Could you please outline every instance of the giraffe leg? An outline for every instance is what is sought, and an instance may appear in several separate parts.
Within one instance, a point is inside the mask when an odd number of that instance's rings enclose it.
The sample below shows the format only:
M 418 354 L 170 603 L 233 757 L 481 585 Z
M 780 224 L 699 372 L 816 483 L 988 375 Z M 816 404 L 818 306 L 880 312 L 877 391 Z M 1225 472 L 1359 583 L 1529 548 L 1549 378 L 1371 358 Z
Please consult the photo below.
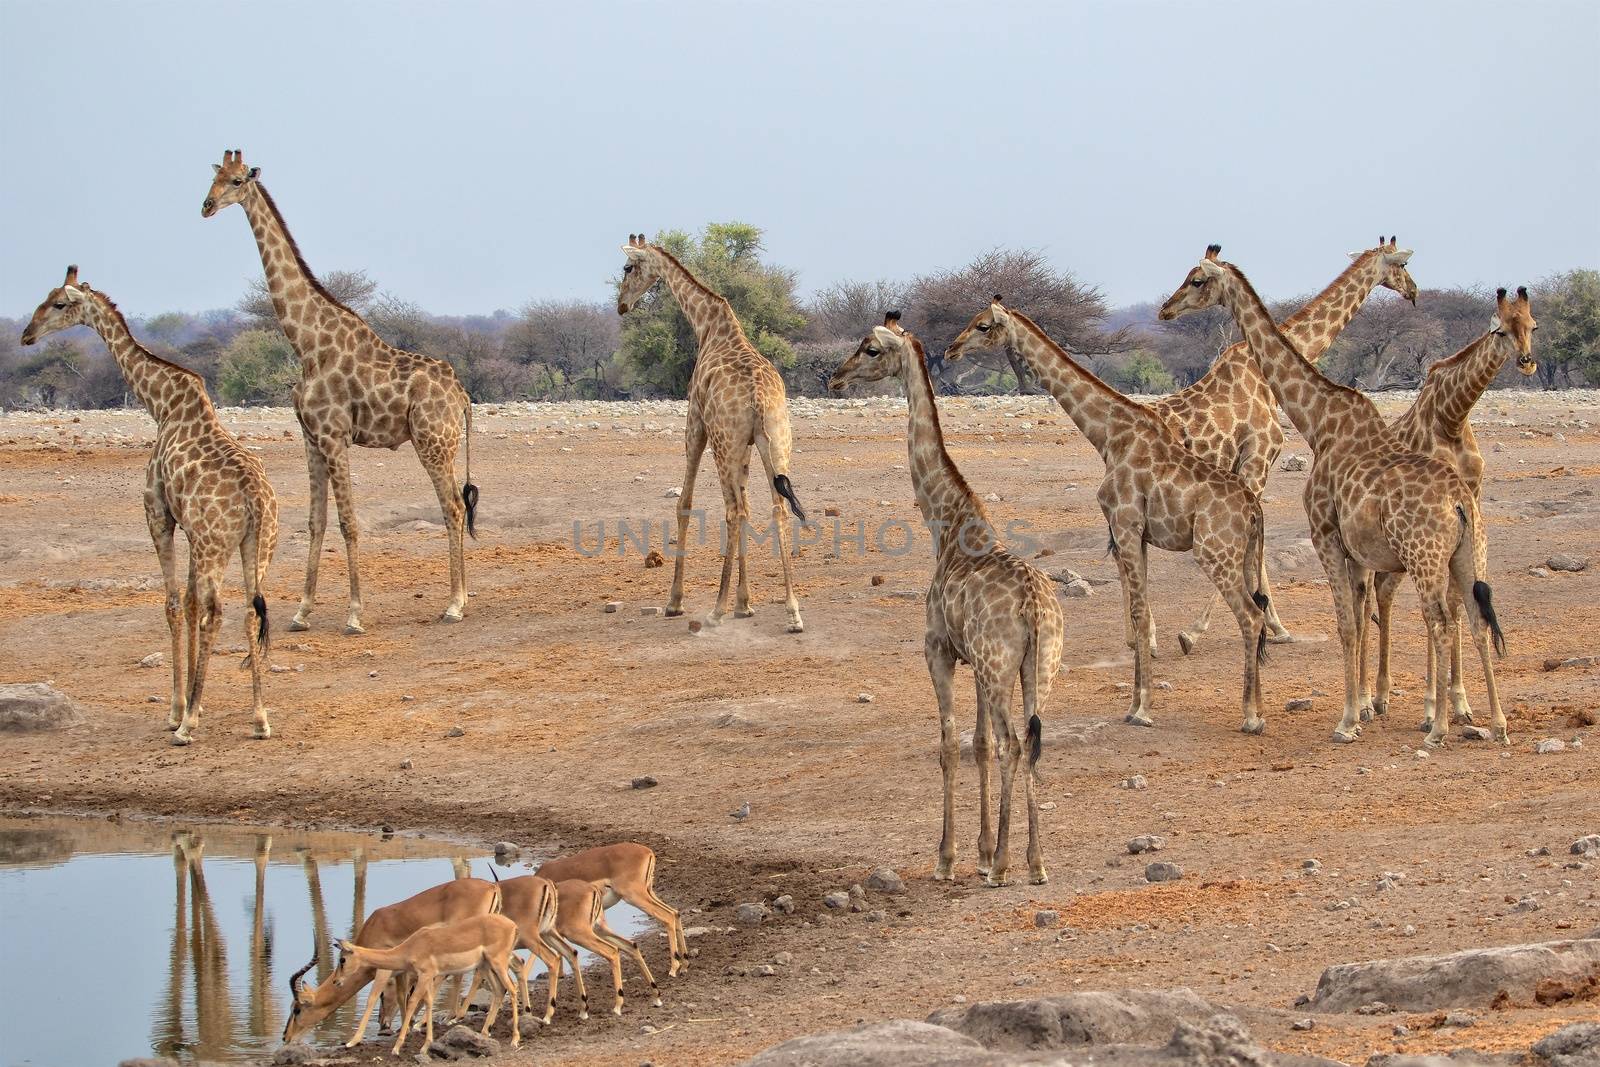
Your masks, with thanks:
M 1493 738 L 1505 746 L 1510 744 L 1508 724 L 1500 702 L 1491 655 L 1489 627 L 1478 606 L 1473 593 L 1476 576 L 1476 569 L 1471 558 L 1458 549 L 1451 559 L 1451 577 L 1458 594 L 1459 609 L 1466 613 L 1473 642 L 1477 649 L 1490 708 L 1491 728 Z M 1451 621 L 1454 636 L 1459 637 L 1459 616 Z
M 196 562 L 191 543 L 191 554 L 186 593 L 184 599 L 184 612 L 186 685 L 183 699 L 184 709 L 183 718 L 170 740 L 174 746 L 183 746 L 192 743 L 191 731 L 199 720 L 199 708 L 193 704 L 196 663 L 196 651 L 199 639 L 201 606 L 198 592 Z
M 176 571 L 175 548 L 175 521 L 157 494 L 147 491 L 145 498 L 146 518 L 161 566 L 166 593 L 164 612 L 169 631 L 172 684 L 167 729 L 174 732 L 182 725 L 186 710 L 185 661 L 183 657 L 184 596 Z
M 1009 844 L 1013 790 L 1016 769 L 1020 760 L 1022 746 L 1011 724 L 1009 709 L 1012 689 L 1019 672 L 1020 664 L 1006 664 L 1010 668 L 997 677 L 985 672 L 978 685 L 978 703 L 987 708 L 992 731 L 999 746 L 1000 792 L 996 843 L 986 878 L 986 885 L 997 887 L 1007 885 L 1009 869 Z
M 1332 740 L 1337 743 L 1348 743 L 1357 740 L 1361 731 L 1358 700 L 1359 692 L 1357 634 L 1355 613 L 1365 607 L 1355 597 L 1351 571 L 1355 564 L 1344 551 L 1331 518 L 1323 519 L 1317 515 L 1310 515 L 1313 541 L 1326 572 L 1334 601 L 1344 667 L 1344 712 L 1332 735 Z
M 1158 657 L 1158 644 L 1152 611 L 1146 610 L 1144 620 L 1144 628 L 1148 657 L 1153 659 Z M 1148 574 L 1148 545 L 1141 541 L 1139 545 L 1139 565 L 1143 573 Z
M 1400 584 L 1401 575 L 1394 573 L 1386 573 L 1375 576 L 1375 597 L 1377 609 L 1377 650 L 1378 662 L 1376 678 L 1372 695 L 1372 711 L 1375 718 L 1386 715 L 1391 691 L 1391 630 L 1393 601 Z
M 959 740 L 956 730 L 954 711 L 953 684 L 955 657 L 945 642 L 934 640 L 930 635 L 925 641 L 925 657 L 938 705 L 940 729 L 939 759 L 942 778 L 943 815 L 938 859 L 934 872 L 935 880 L 952 879 L 956 852 L 954 795 L 959 763 Z M 978 740 L 974 734 L 974 750 L 976 754 Z
M 188 709 L 183 723 L 171 739 L 174 745 L 188 745 L 192 740 L 192 731 L 199 721 L 202 705 L 202 696 L 212 649 L 221 617 L 220 584 L 217 575 L 220 565 L 202 555 L 196 558 L 197 548 L 191 541 L 191 588 L 194 601 L 190 610 L 191 633 L 190 658 L 193 664 L 189 678 Z M 204 568 L 203 573 L 195 574 L 198 568 Z
M 1031 731 L 1033 721 L 1040 715 L 1052 689 L 1054 664 L 1058 661 L 1058 654 L 1041 650 L 1038 642 L 1051 640 L 1037 628 L 1032 633 L 1019 672 L 1022 695 L 1021 725 L 1025 731 Z M 1039 806 L 1036 788 L 1037 763 L 1031 743 L 1024 755 L 1023 780 L 1028 829 L 1027 857 L 1030 884 L 1044 884 L 1049 880 L 1043 859 L 1039 820 Z
M 713 625 L 719 624 L 726 614 L 728 601 L 733 581 L 733 568 L 742 542 L 744 517 L 742 509 L 744 497 L 737 469 L 740 461 L 729 453 L 733 450 L 713 448 L 713 457 L 717 467 L 723 493 L 725 514 L 721 576 L 715 605 L 707 621 Z M 741 491 L 735 492 L 737 486 Z
M 328 471 L 341 531 L 345 543 L 350 591 L 349 607 L 345 629 L 347 635 L 365 634 L 365 630 L 360 618 L 362 607 L 358 559 L 358 526 L 351 480 L 347 442 L 339 441 L 328 454 Z
M 329 471 L 327 459 L 308 434 L 306 440 L 309 486 L 308 552 L 304 587 L 301 602 L 288 627 L 292 631 L 303 631 L 309 629 L 309 617 L 313 607 L 327 522 Z
M 1468 699 L 1464 682 L 1462 663 L 1462 638 L 1459 614 L 1457 612 L 1450 625 L 1450 683 L 1449 690 L 1452 713 L 1452 722 L 1460 724 L 1473 724 L 1473 712 Z
M 979 686 L 973 744 L 974 760 L 978 770 L 980 828 L 977 845 L 977 867 L 979 874 L 987 879 L 992 872 L 995 846 L 991 801 L 991 779 L 994 760 L 994 744 L 993 723 Z
M 1182 652 L 1186 655 L 1191 654 L 1198 641 L 1199 637 L 1209 630 L 1216 606 L 1224 600 L 1220 594 L 1213 593 L 1199 617 L 1185 630 L 1180 631 L 1178 639 Z
M 1138 726 L 1154 726 L 1150 713 L 1149 620 L 1150 614 L 1146 587 L 1145 554 L 1142 550 L 1143 529 L 1129 525 L 1115 530 L 1120 570 L 1127 588 L 1132 630 L 1135 636 L 1133 689 L 1130 706 L 1124 722 Z
M 1441 668 L 1448 658 L 1448 631 L 1450 623 L 1450 613 L 1447 607 L 1447 593 L 1427 588 L 1420 579 L 1417 590 L 1423 602 L 1424 618 L 1427 626 L 1429 643 L 1434 650 L 1435 668 L 1429 679 L 1429 689 L 1434 694 L 1436 713 L 1423 743 L 1430 748 L 1437 748 L 1443 745 L 1448 727 L 1447 716 L 1437 714 L 1437 710 L 1445 706 L 1448 690 L 1448 680 Z
M 259 533 L 251 532 L 242 540 L 240 552 L 243 563 L 243 574 L 247 608 L 245 619 L 249 667 L 251 671 L 253 717 L 252 738 L 267 739 L 271 737 L 271 729 L 264 701 L 264 676 L 267 669 L 265 644 L 262 640 L 264 617 L 258 614 L 254 601 L 260 590 L 256 570 Z
M 773 455 L 776 447 L 766 434 L 762 433 L 756 436 L 756 445 L 771 492 L 773 523 L 776 531 L 777 549 L 781 564 L 785 590 L 785 605 L 788 618 L 787 632 L 800 633 L 805 630 L 794 588 L 789 548 L 789 527 L 784 500 L 777 490 L 775 478 L 787 470 L 787 448 L 783 449 L 782 464 L 779 470 L 779 458 Z
M 414 446 L 433 485 L 445 520 L 449 544 L 451 596 L 440 622 L 451 623 L 462 621 L 467 595 L 464 554 L 465 550 L 465 507 L 460 490 L 454 481 L 455 437 L 445 440 L 430 435 L 420 438 L 413 436 Z
M 1262 711 L 1259 670 L 1261 652 L 1264 648 L 1265 612 L 1248 593 L 1247 584 L 1254 579 L 1244 570 L 1250 565 L 1247 554 L 1235 554 L 1206 540 L 1197 540 L 1194 551 L 1197 560 L 1211 579 L 1239 624 L 1244 651 L 1244 675 L 1242 695 L 1243 720 L 1240 731 L 1253 736 L 1265 733 L 1266 723 Z
M 748 448 L 737 466 L 736 490 L 740 520 L 737 526 L 737 580 L 734 613 L 734 618 L 749 618 L 755 613 L 751 607 L 747 572 L 748 536 L 750 532 L 747 488 L 749 468 L 748 463 Z
M 682 616 L 682 608 L 685 562 L 688 550 L 687 537 L 697 472 L 706 444 L 706 437 L 703 425 L 691 410 L 686 433 L 686 470 L 676 510 L 677 533 L 674 575 L 665 615 L 669 617 Z
M 1351 570 L 1355 608 L 1354 613 L 1356 636 L 1358 691 L 1357 705 L 1360 721 L 1364 723 L 1374 720 L 1367 639 L 1373 613 L 1374 593 L 1374 572 L 1359 566 L 1352 561 Z

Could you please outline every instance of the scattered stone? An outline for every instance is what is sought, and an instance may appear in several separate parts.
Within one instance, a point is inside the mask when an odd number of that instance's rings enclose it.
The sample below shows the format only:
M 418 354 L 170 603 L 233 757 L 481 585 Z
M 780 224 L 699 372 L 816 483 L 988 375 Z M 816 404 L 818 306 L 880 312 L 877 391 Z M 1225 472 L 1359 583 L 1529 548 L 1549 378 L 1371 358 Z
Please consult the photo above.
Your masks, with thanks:
M 841 513 L 840 509 L 834 506 L 824 507 L 824 517 L 840 517 Z
M 871 576 L 870 582 L 871 586 L 876 587 L 885 584 L 886 580 L 885 576 L 880 574 L 876 574 Z
M 1315 1021 L 1310 1018 L 1304 1018 L 1293 1022 L 1291 1028 L 1296 1031 L 1309 1031 L 1315 1028 Z
M 1527 572 L 1531 576 L 1538 578 L 1547 578 L 1552 577 L 1552 572 L 1546 568 L 1537 565 L 1528 567 Z
M 1531 857 L 1549 856 L 1553 853 L 1548 845 L 1544 845 L 1536 848 L 1532 848 L 1525 850 L 1525 855 Z
M 603 609 L 605 613 L 613 613 L 617 612 L 621 605 L 619 601 L 611 600 L 605 603 Z
M 324 1054 L 309 1044 L 296 1043 L 283 1046 L 275 1050 L 268 1062 L 275 1067 L 290 1067 L 294 1065 L 309 1064 L 322 1059 Z M 128 1067 L 128 1063 L 141 1064 L 154 1063 L 165 1064 L 173 1061 L 163 1060 L 152 1061 L 127 1061 L 120 1067 Z
M 28 732 L 61 730 L 81 725 L 87 721 L 84 709 L 73 699 L 48 684 L 39 683 L 0 684 L 0 732 Z
M 1547 658 L 1543 664 L 1543 670 L 1548 672 L 1566 668 L 1583 668 L 1595 666 L 1600 661 L 1600 657 L 1590 655 L 1586 656 L 1559 658 Z
M 1591 859 L 1600 859 L 1600 833 L 1584 836 L 1574 841 L 1570 847 L 1570 853 Z
M 824 902 L 825 906 L 831 909 L 843 909 L 848 907 L 850 903 L 850 898 L 849 894 L 843 891 L 833 891 L 824 896 Z
M 784 894 L 775 899 L 772 906 L 774 911 L 781 914 L 792 914 L 795 909 L 794 901 L 792 895 Z
M 1299 712 L 1312 710 L 1313 702 L 1311 698 L 1307 697 L 1289 699 L 1284 706 L 1284 712 Z
M 1308 467 L 1308 462 L 1304 456 L 1299 454 L 1291 454 L 1284 459 L 1279 469 L 1286 472 L 1294 472 L 1305 471 Z
M 1320 872 L 1322 865 L 1316 858 L 1307 858 L 1302 861 L 1301 867 L 1303 872 L 1309 875 Z
M 631 787 L 636 790 L 640 790 L 654 788 L 659 784 L 658 779 L 650 775 L 644 775 L 633 778 L 631 782 Z
M 500 1051 L 500 1041 L 484 1036 L 464 1025 L 454 1025 L 444 1035 L 427 1048 L 429 1053 L 450 1060 L 458 1060 L 468 1058 L 484 1058 L 498 1055 Z
M 1148 864 L 1145 870 L 1146 881 L 1154 883 L 1181 880 L 1184 873 L 1181 867 L 1171 862 L 1160 861 Z
M 745 1067 L 913 1067 L 934 1062 L 951 1067 L 960 1067 L 993 1060 L 980 1043 L 946 1027 L 908 1020 L 894 1020 L 792 1039 L 768 1049 L 746 1062 Z
M 1542 1039 L 1532 1046 L 1532 1052 L 1548 1063 L 1550 1067 L 1589 1067 L 1600 1062 L 1600 1022 L 1579 1022 L 1567 1025 Z
M 874 698 L 872 694 L 867 692 L 859 692 L 856 698 L 856 702 L 860 704 L 869 704 L 873 702 Z
M 412 758 L 406 758 L 400 762 L 399 769 L 404 770 L 409 770 L 413 768 L 414 764 Z
M 873 909 L 866 912 L 864 916 L 865 921 L 875 923 L 880 923 L 886 921 L 887 915 L 885 909 Z
M 1406 924 L 1401 931 L 1403 936 L 1410 937 L 1417 935 L 1417 927 L 1412 924 Z
M 703 625 L 701 621 L 697 620 L 691 620 L 688 624 L 688 632 L 697 635 L 701 633 L 703 629 Z
M 1589 557 L 1576 557 L 1569 554 L 1559 553 L 1548 558 L 1545 565 L 1552 571 L 1580 572 L 1586 569 L 1589 564 Z
M 1147 788 L 1148 784 L 1146 779 L 1143 775 L 1137 774 L 1124 779 L 1119 782 L 1119 788 L 1134 790 L 1143 790 Z
M 741 903 L 735 908 L 734 915 L 736 921 L 743 925 L 752 926 L 759 925 L 771 916 L 771 911 L 763 904 L 756 902 L 754 903 Z
M 653 569 L 663 567 L 665 561 L 663 555 L 659 550 L 652 549 L 645 555 L 644 565 L 646 569 Z
M 1477 1020 L 1475 1016 L 1468 1012 L 1460 1011 L 1451 1011 L 1446 1014 L 1441 1025 L 1447 1027 L 1465 1028 L 1474 1026 Z
M 754 977 L 775 977 L 778 973 L 775 966 L 768 964 L 762 964 L 747 970 L 747 976 Z
M 375 670 L 369 670 L 368 675 L 369 679 L 374 679 L 378 677 L 378 672 Z
M 1093 595 L 1093 589 L 1087 580 L 1080 578 L 1065 584 L 1062 591 L 1063 595 L 1069 598 L 1086 598 Z
M 980 1003 L 937 1009 L 927 1020 L 973 1038 L 993 1053 L 1020 1053 L 1051 1049 L 1119 1044 L 1151 1045 L 1167 1041 L 1178 1025 L 1200 1023 L 1214 1016 L 1215 1009 L 1187 988 L 1168 991 L 1079 992 L 1021 1001 Z M 992 1056 L 980 1062 L 991 1064 L 1010 1062 Z M 906 1064 L 930 1062 L 907 1060 Z M 1213 1062 L 1207 1059 L 1188 1062 Z
M 904 881 L 893 869 L 886 867 L 881 867 L 874 870 L 868 877 L 865 883 L 866 887 L 875 891 L 893 894 L 905 893 L 906 887 Z
M 793 957 L 791 953 L 787 952 L 778 952 L 773 959 L 773 963 L 780 966 L 787 966 L 793 963 Z
M 452 726 L 445 734 L 445 738 L 457 738 L 465 736 L 465 730 L 459 726 Z
M 1516 901 L 1512 909 L 1513 913 L 1524 913 L 1542 910 L 1542 905 L 1534 896 L 1524 896 Z
M 149 654 L 145 656 L 138 661 L 138 665 L 143 668 L 157 668 L 162 666 L 165 661 L 165 656 L 163 652 L 158 651 Z
M 657 617 L 663 614 L 663 609 L 658 606 L 645 606 L 640 608 L 639 615 L 642 617 Z
M 1492 734 L 1488 728 L 1475 725 L 1463 725 L 1460 735 L 1463 739 L 1478 741 L 1488 741 L 1492 739 Z
M 1411 1036 L 1412 1032 L 1410 1028 L 1404 1024 L 1396 1024 L 1392 1029 L 1393 1036 L 1402 1038 Z
M 1141 853 L 1159 851 L 1166 846 L 1166 838 L 1160 835 L 1148 834 L 1136 836 L 1127 842 L 1127 853 L 1136 855 Z
M 1049 928 L 1055 926 L 1059 920 L 1059 911 L 1052 909 L 1041 909 L 1034 912 L 1033 920 L 1035 928 Z
M 520 853 L 520 847 L 514 843 L 507 841 L 499 841 L 494 846 L 494 853 L 496 857 L 511 856 Z
M 1559 739 L 1550 738 L 1539 741 L 1535 750 L 1537 754 L 1550 754 L 1563 752 L 1567 746 L 1565 742 Z
M 682 488 L 677 486 L 671 487 L 664 492 L 664 498 L 678 498 L 682 496 Z
M 1428 1011 L 1467 1007 L 1486 1007 L 1496 1002 L 1533 1003 L 1539 984 L 1558 981 L 1579 985 L 1600 968 L 1600 941 L 1574 940 L 1475 949 L 1440 956 L 1421 956 L 1336 965 L 1324 970 L 1312 999 L 1315 1011 L 1342 1012 L 1379 999 L 1401 1011 Z

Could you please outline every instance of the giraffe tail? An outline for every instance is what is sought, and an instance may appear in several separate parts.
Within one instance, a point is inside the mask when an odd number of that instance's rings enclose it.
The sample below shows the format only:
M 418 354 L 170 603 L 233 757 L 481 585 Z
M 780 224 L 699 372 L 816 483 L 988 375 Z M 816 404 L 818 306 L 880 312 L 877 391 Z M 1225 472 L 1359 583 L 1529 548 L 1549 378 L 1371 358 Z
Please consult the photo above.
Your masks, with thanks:
M 1246 587 L 1255 586 L 1249 591 L 1253 601 L 1263 614 L 1257 637 L 1256 658 L 1259 666 L 1267 661 L 1267 636 L 1266 613 L 1270 605 L 1270 599 L 1264 591 L 1262 580 L 1264 573 L 1264 513 L 1259 497 L 1253 499 L 1253 511 L 1251 517 L 1250 545 L 1246 560 Z
M 773 477 L 773 485 L 775 490 L 787 501 L 792 512 L 802 523 L 806 521 L 805 513 L 797 498 L 786 474 L 779 474 Z
M 1482 579 L 1487 569 L 1487 546 L 1480 513 L 1475 500 L 1469 497 L 1457 504 L 1456 509 L 1464 528 L 1464 536 L 1456 551 L 1459 557 L 1463 552 L 1470 553 L 1471 602 L 1483 622 L 1489 629 L 1497 655 L 1505 655 L 1505 639 L 1492 602 L 1492 590 L 1488 582 Z M 1452 570 L 1456 569 L 1456 561 L 1452 559 Z
M 465 406 L 464 419 L 465 427 L 464 440 L 465 462 L 465 479 L 462 491 L 462 497 L 465 510 L 465 521 L 467 533 L 475 539 L 475 515 L 479 497 L 479 488 L 471 481 L 470 470 L 470 444 L 472 428 L 472 406 L 469 398 Z

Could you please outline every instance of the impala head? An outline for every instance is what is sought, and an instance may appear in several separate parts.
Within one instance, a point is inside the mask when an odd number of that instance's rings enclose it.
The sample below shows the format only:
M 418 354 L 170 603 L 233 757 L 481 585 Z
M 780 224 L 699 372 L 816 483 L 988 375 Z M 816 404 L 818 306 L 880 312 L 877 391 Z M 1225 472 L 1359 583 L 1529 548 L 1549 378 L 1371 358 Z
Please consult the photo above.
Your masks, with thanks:
M 364 968 L 344 941 L 336 943 L 340 954 L 339 964 L 321 985 L 308 985 L 302 979 L 319 961 L 319 950 L 315 948 L 310 962 L 290 976 L 289 984 L 293 996 L 282 1039 L 287 1043 L 295 1040 L 318 1025 L 354 995 L 372 976 L 371 968 Z
M 617 310 L 619 315 L 625 315 L 639 304 L 643 297 L 661 278 L 649 253 L 649 247 L 642 233 L 629 235 L 628 243 L 621 247 L 626 257 L 617 297 Z
M 65 281 L 50 292 L 36 310 L 21 337 L 21 345 L 33 345 L 42 337 L 54 332 L 87 322 L 90 308 L 86 284 L 80 285 L 77 279 L 77 265 L 67 267 Z
M 908 360 L 915 357 L 911 336 L 899 326 L 900 312 L 891 311 L 886 313 L 883 325 L 875 327 L 859 344 L 856 350 L 835 370 L 828 383 L 830 391 L 837 393 L 853 382 L 869 382 L 901 376 Z
M 241 152 L 236 149 L 225 151 L 222 164 L 213 164 L 215 175 L 207 195 L 202 204 L 202 217 L 209 218 L 225 207 L 243 200 L 252 184 L 257 181 L 260 173 L 260 167 L 247 167 L 243 162 Z
M 1496 335 L 1510 338 L 1517 351 L 1517 369 L 1524 376 L 1532 376 L 1538 369 L 1537 361 L 1531 356 L 1532 334 L 1539 327 L 1533 316 L 1527 288 L 1518 287 L 1515 300 L 1508 299 L 1506 288 L 1497 289 L 1497 310 L 1490 323 L 1489 330 Z
M 1162 306 L 1157 315 L 1161 321 L 1170 321 L 1186 313 L 1219 305 L 1222 301 L 1222 279 L 1226 273 L 1219 259 L 1220 245 L 1212 244 L 1207 247 L 1204 257 L 1186 276 L 1182 284 Z
M 993 297 L 991 304 L 976 315 L 968 325 L 946 349 L 945 358 L 951 361 L 958 361 L 970 352 L 1003 350 L 1010 342 L 1013 319 L 1004 306 L 1002 297 L 998 294 Z
M 1407 265 L 1413 253 L 1411 249 L 1399 247 L 1395 235 L 1385 239 L 1380 235 L 1377 247 L 1372 251 L 1383 258 L 1383 274 L 1378 284 L 1395 292 L 1415 306 L 1419 288 L 1409 274 Z M 1352 259 L 1360 259 L 1367 252 L 1351 253 Z

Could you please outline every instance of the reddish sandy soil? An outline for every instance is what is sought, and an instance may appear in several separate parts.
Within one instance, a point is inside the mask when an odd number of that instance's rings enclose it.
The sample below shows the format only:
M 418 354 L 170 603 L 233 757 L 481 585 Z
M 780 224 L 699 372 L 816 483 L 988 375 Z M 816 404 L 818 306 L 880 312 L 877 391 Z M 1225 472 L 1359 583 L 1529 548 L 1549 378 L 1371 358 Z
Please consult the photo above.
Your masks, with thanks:
M 196 745 L 176 750 L 164 731 L 166 671 L 137 664 L 166 645 L 159 578 L 138 502 L 152 426 L 142 413 L 0 417 L 0 681 L 51 681 L 87 706 L 93 726 L 55 735 L 0 735 L 0 806 L 12 810 L 123 811 L 283 824 L 414 829 L 567 848 L 630 837 L 658 848 L 661 893 L 684 909 L 701 954 L 652 1009 L 631 983 L 627 1014 L 581 1024 L 564 1012 L 530 1047 L 552 1064 L 729 1063 L 790 1036 L 876 1018 L 921 1016 L 955 998 L 1002 999 L 1078 989 L 1188 986 L 1243 1013 L 1266 1044 L 1358 1061 L 1373 1051 L 1521 1047 L 1563 1021 L 1597 1015 L 1596 1001 L 1485 1010 L 1473 1031 L 1438 1030 L 1426 1016 L 1334 1016 L 1294 1033 L 1292 1004 L 1330 963 L 1573 936 L 1600 925 L 1596 870 L 1567 868 L 1571 841 L 1600 829 L 1599 668 L 1545 664 L 1600 648 L 1600 564 L 1580 574 L 1529 575 L 1551 553 L 1593 554 L 1600 497 L 1600 395 L 1498 393 L 1480 406 L 1494 593 L 1510 646 L 1497 668 L 1515 742 L 1509 749 L 1460 740 L 1418 759 L 1422 647 L 1414 598 L 1402 593 L 1393 710 L 1352 746 L 1330 745 L 1342 678 L 1327 585 L 1307 544 L 1298 473 L 1276 473 L 1268 490 L 1269 553 L 1283 617 L 1301 642 L 1274 648 L 1264 678 L 1270 727 L 1263 738 L 1238 733 L 1239 637 L 1221 620 L 1191 657 L 1179 655 L 1175 631 L 1203 606 L 1209 589 L 1189 559 L 1153 553 L 1160 640 L 1154 730 L 1122 725 L 1129 662 L 1095 489 L 1100 461 L 1047 399 L 947 403 L 950 449 L 998 521 L 1024 520 L 1051 570 L 1069 566 L 1099 583 L 1089 599 L 1065 600 L 1068 650 L 1047 711 L 1042 773 L 1049 885 L 983 889 L 974 877 L 975 774 L 962 767 L 960 883 L 930 881 L 939 812 L 934 703 L 921 655 L 921 601 L 932 558 L 923 534 L 908 554 L 813 544 L 796 563 L 807 633 L 785 634 L 776 558 L 752 559 L 758 615 L 692 635 L 686 621 L 640 614 L 665 602 L 671 572 L 615 552 L 615 520 L 653 521 L 657 548 L 681 473 L 681 406 L 487 406 L 477 415 L 473 473 L 483 492 L 466 623 L 436 624 L 447 595 L 445 540 L 428 485 L 410 450 L 356 455 L 367 635 L 343 636 L 344 557 L 333 525 L 311 632 L 288 633 L 305 561 L 306 478 L 301 440 L 287 412 L 226 412 L 225 420 L 261 453 L 281 497 L 284 532 L 269 586 L 275 645 L 268 691 L 276 738 L 249 741 L 248 681 L 235 650 L 216 657 Z M 815 515 L 836 508 L 845 527 L 915 519 L 904 455 L 903 406 L 878 402 L 796 405 L 794 485 Z M 825 913 L 821 899 L 885 863 L 908 877 L 908 894 L 870 900 L 886 917 Z M 1128 838 L 1162 833 L 1184 880 L 1148 886 Z M 691 551 L 688 609 L 701 618 L 714 598 L 718 561 L 709 545 Z M 797 909 L 755 929 L 733 928 L 733 906 L 790 893 Z M 572 520 L 607 521 L 612 552 L 591 559 L 573 549 Z M 243 643 L 242 597 L 235 568 L 220 646 Z M 719 523 L 720 498 L 707 462 L 697 496 Z M 1549 756 L 1532 749 L 1549 736 L 1585 745 Z M 788 952 L 775 978 L 741 975 Z M 1060 927 L 1035 929 L 1037 908 L 1060 910 Z M 973 692 L 964 671 L 956 690 L 966 720 Z M 1475 665 L 1469 689 L 1481 714 L 1487 705 Z M 1308 695 L 1313 710 L 1285 714 L 1284 701 Z M 1116 787 L 1132 773 L 1149 779 L 1144 792 Z M 1384 871 L 1405 875 L 1396 889 L 1375 889 Z M 636 791 L 629 780 L 648 773 L 661 785 Z

